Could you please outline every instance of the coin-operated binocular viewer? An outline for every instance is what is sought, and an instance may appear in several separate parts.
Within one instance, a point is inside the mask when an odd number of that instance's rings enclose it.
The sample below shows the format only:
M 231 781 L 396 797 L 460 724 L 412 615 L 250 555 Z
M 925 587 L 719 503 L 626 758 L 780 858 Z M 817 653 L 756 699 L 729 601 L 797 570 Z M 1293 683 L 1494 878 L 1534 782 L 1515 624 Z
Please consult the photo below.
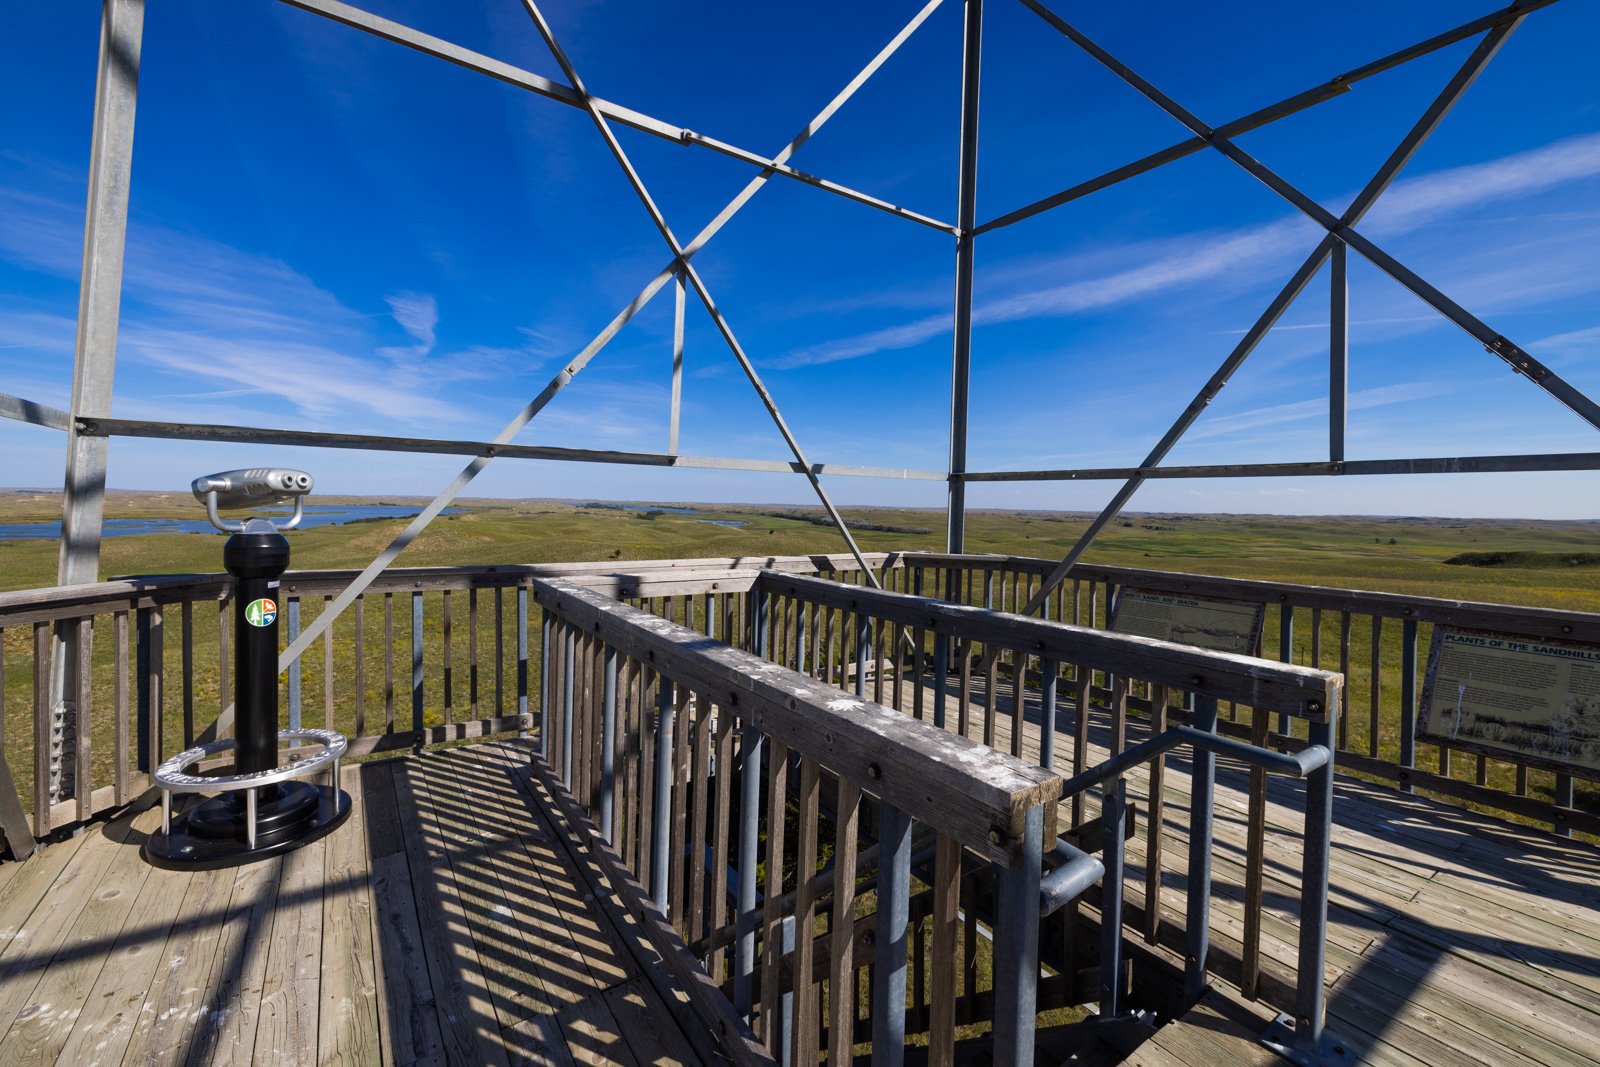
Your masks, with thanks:
M 202 870 L 235 865 L 287 852 L 331 832 L 350 814 L 351 800 L 339 787 L 339 766 L 348 741 L 331 730 L 279 729 L 278 676 L 279 579 L 290 563 L 290 544 L 280 531 L 295 528 L 303 518 L 303 501 L 314 485 L 309 473 L 281 468 L 251 468 L 197 478 L 191 485 L 214 526 L 230 535 L 223 548 L 223 563 L 234 580 L 235 686 L 235 737 L 195 746 L 161 763 L 152 776 L 162 795 L 163 825 L 145 841 L 144 855 L 154 866 Z M 218 511 L 291 502 L 294 515 L 280 527 L 262 517 L 225 523 Z M 200 765 L 233 752 L 232 774 L 206 774 Z M 174 795 L 202 794 L 207 797 L 175 815 Z M 326 773 L 326 785 L 313 782 Z

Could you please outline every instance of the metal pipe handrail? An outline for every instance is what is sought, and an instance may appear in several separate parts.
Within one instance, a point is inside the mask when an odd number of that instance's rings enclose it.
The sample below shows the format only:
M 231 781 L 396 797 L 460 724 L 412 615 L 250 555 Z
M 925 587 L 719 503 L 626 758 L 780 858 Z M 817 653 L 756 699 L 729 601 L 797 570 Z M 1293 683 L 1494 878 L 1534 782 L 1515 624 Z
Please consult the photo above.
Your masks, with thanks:
M 1058 838 L 1053 849 L 1045 855 L 1046 862 L 1059 859 L 1063 864 L 1042 876 L 1040 887 L 1040 917 L 1049 916 L 1066 904 L 1080 896 L 1104 876 L 1105 864 L 1097 857 L 1082 850 L 1063 838 Z
M 1310 745 L 1294 753 L 1283 753 L 1253 746 L 1237 740 L 1182 725 L 1176 725 L 1063 782 L 1061 799 L 1066 799 L 1077 793 L 1120 775 L 1177 747 L 1188 745 L 1264 768 L 1269 773 L 1298 778 L 1303 778 L 1330 763 L 1333 753 L 1324 745 Z

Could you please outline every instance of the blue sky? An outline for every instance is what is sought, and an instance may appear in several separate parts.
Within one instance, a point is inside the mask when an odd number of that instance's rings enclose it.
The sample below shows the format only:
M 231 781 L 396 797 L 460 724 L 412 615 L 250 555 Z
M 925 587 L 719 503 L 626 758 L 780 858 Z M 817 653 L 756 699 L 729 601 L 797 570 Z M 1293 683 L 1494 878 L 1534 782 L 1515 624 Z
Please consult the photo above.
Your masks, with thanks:
M 489 438 L 666 263 L 661 240 L 583 113 L 268 0 L 160 0 L 147 13 L 114 415 L 434 437 Z M 1318 240 L 1320 230 L 1213 151 L 979 239 L 970 462 L 973 470 L 1135 465 Z M 1600 86 L 1592 61 L 1600 9 L 1567 0 L 1528 18 L 1361 228 L 1368 237 L 1593 396 L 1600 393 Z M 694 261 L 813 461 L 941 469 L 947 458 L 953 241 L 947 236 L 787 180 L 773 179 Z M 917 2 L 651 5 L 593 1 L 547 4 L 546 14 L 592 92 L 759 153 L 775 153 L 918 9 Z M 100 5 L 74 0 L 0 11 L 0 391 L 64 407 L 69 395 Z M 1091 4 L 1060 1 L 1057 10 L 1204 120 L 1217 125 L 1492 9 L 1492 0 L 1341 4 L 1337 18 L 1266 2 Z M 1595 432 L 1372 267 L 1352 256 L 1350 458 L 1595 450 Z M 1184 138 L 1187 132 L 1012 0 L 990 0 L 986 13 L 978 215 L 987 219 Z M 795 165 L 944 220 L 955 218 L 961 7 L 950 0 L 794 160 Z M 1133 509 L 1595 517 L 1600 476 L 1545 475 L 1150 483 Z M 1327 276 L 1318 279 L 1169 458 L 1174 464 L 1325 459 Z M 1361 83 L 1353 92 L 1240 139 L 1239 144 L 1334 211 L 1343 208 L 1470 51 L 1471 40 Z M 666 446 L 672 303 L 669 288 L 519 437 L 521 442 L 661 452 Z M 462 466 L 460 458 L 115 440 L 109 481 L 121 488 L 177 488 L 204 471 L 264 461 L 305 466 L 328 492 L 433 494 Z M 473 495 L 811 501 L 800 477 L 500 461 L 476 481 Z M 695 454 L 787 459 L 782 441 L 691 294 L 681 450 Z M 618 136 L 681 240 L 695 234 L 754 173 L 744 163 L 621 128 Z M 367 8 L 552 78 L 560 75 L 517 0 L 365 0 Z M 55 432 L 0 422 L 4 485 L 59 485 L 64 439 Z M 1099 508 L 1114 483 L 975 485 L 973 506 Z M 840 503 L 942 505 L 943 484 L 834 478 L 828 487 Z

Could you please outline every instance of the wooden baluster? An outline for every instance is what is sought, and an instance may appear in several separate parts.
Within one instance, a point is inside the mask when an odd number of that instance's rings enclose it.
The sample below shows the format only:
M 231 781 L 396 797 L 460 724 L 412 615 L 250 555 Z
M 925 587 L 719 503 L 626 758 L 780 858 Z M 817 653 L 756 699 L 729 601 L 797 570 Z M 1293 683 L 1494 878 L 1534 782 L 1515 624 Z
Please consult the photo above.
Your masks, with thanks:
M 961 843 L 941 833 L 936 835 L 932 915 L 932 987 L 929 1003 L 928 1061 L 931 1067 L 953 1067 L 958 973 L 956 954 L 962 851 Z
M 762 940 L 762 971 L 760 997 L 762 1027 L 769 1051 L 777 1056 L 781 1050 L 782 1012 L 780 1006 L 783 1000 L 779 994 L 783 915 L 780 907 L 784 889 L 783 870 L 784 866 L 788 771 L 788 747 L 774 739 L 769 739 L 766 764 L 767 780 L 767 814 L 766 875 Z
M 366 696 L 365 673 L 365 631 L 364 612 L 365 598 L 359 595 L 354 603 L 355 625 L 355 654 L 354 673 L 355 695 L 355 731 L 357 738 L 365 734 L 365 700 Z
M 92 713 L 92 658 L 93 616 L 78 619 L 75 623 L 77 645 L 74 714 L 76 742 L 74 777 L 74 795 L 76 802 L 76 821 L 87 822 L 94 815 L 91 749 L 93 728 Z M 192 685 L 189 705 L 192 710 Z M 187 609 L 190 602 L 184 601 L 184 605 Z
M 1247 998 L 1256 999 L 1259 989 L 1264 867 L 1266 788 L 1266 771 L 1259 767 L 1251 767 L 1249 775 L 1248 811 L 1241 988 Z M 1252 744 L 1264 748 L 1268 740 L 1268 718 L 1266 713 L 1258 709 L 1252 709 Z
M 1152 761 L 1150 767 L 1147 830 L 1145 902 L 1144 907 L 1144 938 L 1149 945 L 1158 943 L 1162 912 L 1161 894 L 1164 841 L 1164 776 L 1167 755 L 1161 754 Z M 1152 684 L 1149 688 L 1151 707 L 1151 736 L 1158 736 L 1166 731 L 1168 724 L 1168 692 L 1166 686 Z M 1258 711 L 1256 721 L 1262 721 Z
M 384 683 L 385 733 L 392 733 L 394 728 L 395 689 L 394 680 L 394 629 L 393 592 L 385 592 L 384 597 L 384 664 L 385 668 Z
M 33 692 L 34 714 L 33 746 L 34 752 L 34 832 L 36 837 L 45 837 L 51 831 L 50 758 L 54 725 L 50 695 L 50 635 L 48 622 L 37 622 L 34 626 Z M 156 761 L 157 750 L 152 749 L 152 767 Z
M 820 1023 L 819 988 L 813 980 L 813 947 L 817 924 L 816 901 L 820 783 L 819 764 L 808 758 L 801 758 L 797 797 L 798 813 L 796 852 L 796 932 L 792 971 L 794 988 L 792 1033 L 793 1063 L 799 1065 L 816 1063 L 819 1059 L 818 1038 Z
M 725 873 L 728 869 L 734 722 L 733 713 L 727 707 L 717 707 L 716 712 L 716 749 L 715 808 L 713 816 L 713 870 L 716 874 L 718 891 L 712 893 L 712 931 L 721 930 L 727 923 L 727 895 L 724 885 Z M 712 980 L 721 983 L 726 977 L 725 967 L 727 956 L 725 946 L 713 950 L 708 967 Z
M 1340 611 L 1340 672 L 1348 681 L 1351 661 L 1351 613 L 1347 611 Z M 1340 715 L 1338 723 L 1338 748 L 1345 750 L 1349 749 L 1348 733 L 1351 717 L 1346 708 L 1346 713 Z
M 1381 643 L 1382 617 L 1375 614 L 1372 618 L 1371 633 L 1371 669 L 1370 688 L 1368 754 L 1373 757 L 1379 756 L 1381 669 Z
M 468 644 L 469 696 L 470 717 L 474 720 L 481 719 L 479 700 L 480 693 L 479 678 L 480 669 L 478 649 L 478 632 L 479 612 L 477 587 L 468 590 Z
M 710 802 L 710 761 L 711 717 L 706 695 L 698 694 L 695 699 L 691 783 L 693 790 L 690 821 L 689 867 L 688 940 L 693 944 L 706 933 L 705 915 L 706 899 L 706 833 Z M 722 892 L 720 879 L 713 879 L 713 891 Z M 689 723 L 680 721 L 679 726 L 687 734 Z
M 217 620 L 219 689 L 218 694 L 218 714 L 219 718 L 234 701 L 231 678 L 233 660 L 230 641 L 232 612 L 230 595 L 225 594 L 219 599 Z
M 331 624 L 323 633 L 324 729 L 335 730 L 335 661 L 333 635 L 334 628 Z M 327 611 L 331 602 L 331 596 L 324 596 L 323 601 L 323 612 Z
M 114 612 L 113 640 L 114 680 L 113 690 L 115 758 L 113 772 L 114 801 L 119 806 L 128 802 L 130 797 L 129 778 L 130 733 L 129 710 L 129 613 L 127 608 Z M 4 730 L 4 662 L 0 657 L 0 731 Z M 0 655 L 3 655 L 4 631 L 0 629 Z M 3 732 L 0 732 L 0 746 L 3 746 Z
M 194 745 L 195 732 L 194 723 L 193 605 L 192 600 L 186 599 L 181 603 L 180 620 L 183 735 L 185 749 Z
M 677 688 L 675 727 L 673 737 L 674 758 L 671 817 L 673 831 L 669 853 L 670 870 L 669 915 L 680 936 L 688 939 L 688 927 L 684 912 L 685 871 L 687 854 L 690 775 L 689 746 L 692 724 L 688 718 L 692 693 L 686 685 Z
M 450 725 L 454 723 L 453 688 L 452 591 L 447 589 L 443 592 L 442 613 L 442 631 L 443 653 L 442 675 L 444 715 L 445 724 Z M 546 670 L 547 665 L 541 665 L 541 671 Z
M 861 788 L 842 777 L 839 781 L 835 840 L 833 902 L 830 920 L 829 1039 L 829 1064 L 845 1064 L 853 1061 L 854 1027 L 857 1005 L 854 953 L 854 916 L 857 846 Z

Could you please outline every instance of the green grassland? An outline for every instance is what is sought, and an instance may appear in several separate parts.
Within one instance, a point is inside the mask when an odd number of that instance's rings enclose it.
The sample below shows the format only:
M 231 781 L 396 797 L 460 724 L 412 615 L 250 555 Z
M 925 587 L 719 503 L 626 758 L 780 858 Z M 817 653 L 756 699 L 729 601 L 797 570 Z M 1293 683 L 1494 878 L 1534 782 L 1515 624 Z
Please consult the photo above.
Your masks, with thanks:
M 1109 527 L 1084 558 L 1087 562 L 1581 610 L 1600 610 L 1600 566 L 1591 562 L 1600 542 L 1600 522 L 1357 517 L 1141 514 L 1126 515 Z M 721 527 L 671 512 L 647 519 L 634 512 L 541 501 L 469 500 L 461 504 L 464 513 L 437 519 L 398 560 L 404 566 L 789 554 L 843 551 L 842 541 L 832 529 L 818 524 L 818 508 L 708 505 L 713 518 L 748 522 L 747 527 Z M 1069 550 L 1090 521 L 1087 515 L 1028 511 L 977 511 L 968 520 L 967 550 L 1057 558 Z M 106 538 L 102 552 L 102 576 L 220 571 L 220 535 L 165 535 Z M 372 560 L 405 525 L 404 520 L 383 520 L 297 531 L 291 535 L 296 568 L 359 568 Z M 846 508 L 847 521 L 897 530 L 861 529 L 856 536 L 864 550 L 942 550 L 944 517 L 934 510 Z M 0 542 L 0 591 L 54 585 L 57 546 L 51 541 Z M 199 507 L 185 494 L 111 493 L 107 502 L 107 517 L 200 517 Z M 11 492 L 0 496 L 0 522 L 40 521 L 60 516 L 54 494 Z M 1450 565 L 1444 561 L 1463 553 L 1506 554 L 1506 561 L 1493 565 Z M 377 503 L 377 499 L 327 498 L 318 503 Z M 389 496 L 383 503 L 423 503 Z
M 1599 522 L 1556 522 L 1363 517 L 1296 517 L 1133 513 L 1114 521 L 1084 558 L 1094 563 L 1600 612 Z M 580 506 L 585 502 L 465 500 L 459 514 L 439 517 L 397 561 L 412 566 L 799 554 L 843 551 L 842 542 L 814 507 L 706 505 L 704 517 Z M 410 611 L 402 595 L 398 603 L 378 598 L 365 607 L 363 731 L 410 728 Z M 178 619 L 168 619 L 166 751 L 173 752 L 230 700 L 219 688 L 217 611 L 197 605 L 192 616 L 194 657 L 186 672 L 179 660 Z M 496 671 L 493 645 L 495 596 L 481 597 L 482 664 L 475 701 L 461 670 L 463 605 L 458 605 L 453 716 L 509 714 L 516 709 L 515 597 L 499 598 L 503 642 Z M 980 510 L 968 516 L 968 551 L 1059 558 L 1071 548 L 1091 519 L 1083 514 Z M 220 571 L 220 534 L 109 537 L 102 543 L 102 576 Z M 404 527 L 406 521 L 383 519 L 291 532 L 295 569 L 360 569 L 382 551 Z M 334 727 L 355 734 L 354 634 L 349 617 L 336 623 L 331 674 L 315 650 L 302 661 L 307 723 L 322 726 L 324 706 L 334 707 Z M 4 746 L 25 797 L 32 779 L 29 627 L 13 627 L 4 634 Z M 844 510 L 864 550 L 942 550 L 944 515 L 934 510 L 849 508 Z M 54 585 L 58 544 L 51 540 L 0 542 L 0 592 Z M 1371 680 L 1370 634 L 1356 630 L 1349 674 L 1349 746 L 1366 752 L 1373 729 L 1366 709 Z M 1378 723 L 1376 746 L 1389 759 L 1398 751 L 1399 626 L 1383 629 L 1380 683 L 1386 712 Z M 186 493 L 111 493 L 106 501 L 108 518 L 197 518 L 202 511 Z M 432 598 L 425 615 L 425 724 L 437 725 L 445 713 L 440 610 Z M 0 522 L 42 521 L 60 516 L 57 494 L 0 490 Z M 95 639 L 94 706 L 107 708 L 113 680 L 110 640 Z M 1323 665 L 1337 669 L 1338 619 L 1328 612 L 1322 624 Z M 98 712 L 94 760 L 97 784 L 109 770 L 110 745 L 102 743 Z M 1487 780 L 1499 788 L 1513 788 L 1512 766 L 1491 760 Z M 1302 621 L 1295 635 L 1296 662 L 1310 663 L 1310 627 Z M 318 497 L 317 503 L 425 504 L 422 500 Z M 1550 796 L 1551 776 L 1539 771 L 1528 782 L 1532 794 Z M 1600 792 L 1584 782 L 1577 797 L 1581 807 L 1600 807 Z M 1277 649 L 1276 612 L 1268 612 L 1264 648 Z M 1472 760 L 1457 758 L 1450 771 L 1471 779 Z M 309 626 L 323 607 L 313 600 L 302 606 Z M 528 685 L 537 693 L 539 666 L 535 649 Z M 748 524 L 733 528 L 696 520 L 707 517 Z M 385 607 L 393 608 L 393 631 L 385 635 Z M 1472 563 L 1445 562 L 1469 553 Z

